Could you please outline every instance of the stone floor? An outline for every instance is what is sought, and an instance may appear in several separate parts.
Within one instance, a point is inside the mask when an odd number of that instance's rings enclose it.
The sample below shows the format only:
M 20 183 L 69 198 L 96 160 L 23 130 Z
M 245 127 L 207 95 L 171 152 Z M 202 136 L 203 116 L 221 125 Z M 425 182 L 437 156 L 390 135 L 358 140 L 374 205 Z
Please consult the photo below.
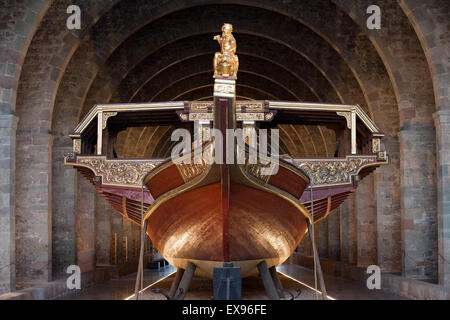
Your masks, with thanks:
M 330 297 L 337 300 L 405 300 L 405 298 L 383 290 L 370 290 L 362 283 L 338 277 L 331 276 L 325 274 L 324 277 L 327 292 Z M 279 272 L 295 279 L 310 287 L 314 287 L 314 274 L 312 270 L 295 264 L 284 264 L 276 268 Z
M 213 289 L 212 282 L 210 279 L 194 277 L 187 294 L 184 300 L 212 300 Z M 256 276 L 242 279 L 242 300 L 267 300 L 267 298 L 264 287 L 260 278 Z M 280 280 L 284 289 L 290 292 L 292 295 L 287 294 L 286 298 L 289 299 L 295 298 L 299 300 L 310 300 L 315 299 L 314 291 L 307 287 L 290 278 L 280 274 Z M 150 287 L 141 294 L 139 298 L 141 300 L 155 300 L 166 299 L 163 295 L 152 292 L 153 287 L 168 292 L 175 275 L 172 275 Z
M 79 291 L 75 291 L 70 294 L 66 294 L 57 298 L 57 300 L 123 300 L 134 294 L 136 277 L 136 272 L 116 279 L 112 279 L 104 283 L 83 289 Z M 177 269 L 170 265 L 168 265 L 158 270 L 148 269 L 144 269 L 144 288 L 169 275 L 175 272 Z
M 103 284 L 98 285 L 76 292 L 59 297 L 58 299 L 67 300 L 114 300 L 133 299 L 135 280 L 136 273 L 117 279 L 113 279 Z M 395 300 L 404 298 L 387 292 L 382 290 L 369 290 L 363 284 L 353 281 L 341 278 L 325 275 L 326 288 L 331 299 L 340 299 L 371 300 Z M 316 292 L 314 289 L 314 275 L 312 270 L 296 265 L 286 264 L 278 267 L 278 269 L 283 287 L 293 294 L 296 300 L 309 300 L 316 299 Z M 153 288 L 159 288 L 167 292 L 174 276 L 175 267 L 167 266 L 158 270 L 144 270 L 144 291 L 140 294 L 140 299 L 145 300 L 155 300 L 166 299 L 163 295 L 154 293 L 150 290 Z M 243 278 L 242 287 L 242 295 L 244 300 L 252 300 L 267 299 L 262 283 L 258 277 Z M 212 281 L 207 279 L 198 278 L 194 278 L 185 300 L 211 299 L 212 293 Z

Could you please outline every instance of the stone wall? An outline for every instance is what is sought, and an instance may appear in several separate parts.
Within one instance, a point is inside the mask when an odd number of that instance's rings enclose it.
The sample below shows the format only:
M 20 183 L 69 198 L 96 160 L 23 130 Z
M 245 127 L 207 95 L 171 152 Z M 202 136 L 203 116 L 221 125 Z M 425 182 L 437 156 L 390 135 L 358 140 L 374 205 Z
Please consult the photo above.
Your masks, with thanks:
M 4 292 L 8 292 L 15 289 L 15 195 L 15 132 L 17 125 L 17 118 L 12 115 L 0 115 L 0 199 L 0 294 Z
M 15 204 L 16 192 L 15 187 L 16 131 L 18 118 L 13 115 L 16 109 L 17 89 L 24 59 L 31 39 L 37 27 L 49 4 L 42 0 L 17 2 L 12 0 L 5 0 L 0 3 L 0 144 L 1 148 L 0 157 L 0 217 L 1 221 L 0 242 L 0 292 L 14 290 L 16 279 L 15 249 L 16 215 Z

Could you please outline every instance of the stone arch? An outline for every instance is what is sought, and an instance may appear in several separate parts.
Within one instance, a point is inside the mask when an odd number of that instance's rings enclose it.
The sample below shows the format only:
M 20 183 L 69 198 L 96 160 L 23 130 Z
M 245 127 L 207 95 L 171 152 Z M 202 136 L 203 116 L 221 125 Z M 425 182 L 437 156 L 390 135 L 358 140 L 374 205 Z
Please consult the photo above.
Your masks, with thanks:
M 15 244 L 16 226 L 17 222 L 15 206 L 16 198 L 21 196 L 16 193 L 16 132 L 18 119 L 15 115 L 19 82 L 25 57 L 35 32 L 50 4 L 50 1 L 23 1 L 19 3 L 15 1 L 1 1 L 0 6 L 0 30 L 2 35 L 0 41 L 0 135 L 1 139 L 0 146 L 0 163 L 1 161 L 0 172 L 1 179 L 0 186 L 0 196 L 1 200 L 0 210 L 2 214 L 0 225 L 4 226 L 1 238 L 2 246 L 0 250 L 0 293 L 14 290 L 16 286 L 16 276 L 17 262 L 15 258 L 17 249 Z
M 401 0 L 399 4 L 407 16 L 419 39 L 428 62 L 429 67 L 433 84 L 437 112 L 433 115 L 436 128 L 437 162 L 437 186 L 438 244 L 439 248 L 438 267 L 439 283 L 445 285 L 450 284 L 450 266 L 448 263 L 450 255 L 449 236 L 445 226 L 449 218 L 450 207 L 445 195 L 449 193 L 450 185 L 448 181 L 449 157 L 448 152 L 444 151 L 449 148 L 446 137 L 450 136 L 450 121 L 449 84 L 448 75 L 449 71 L 448 48 L 448 22 L 450 18 L 450 4 L 446 1 L 435 0 L 424 3 L 417 3 L 407 0 Z

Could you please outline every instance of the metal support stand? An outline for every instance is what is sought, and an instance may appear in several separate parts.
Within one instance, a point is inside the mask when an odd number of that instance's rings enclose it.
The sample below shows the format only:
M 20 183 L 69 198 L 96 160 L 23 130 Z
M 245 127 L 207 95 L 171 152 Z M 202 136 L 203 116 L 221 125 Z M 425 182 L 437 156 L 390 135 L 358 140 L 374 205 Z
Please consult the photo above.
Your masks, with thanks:
M 144 249 L 145 237 L 147 226 L 147 220 L 142 224 L 141 229 L 141 239 L 140 254 L 136 280 L 135 289 L 135 299 L 138 300 L 140 291 L 141 290 L 143 289 L 143 269 Z
M 319 280 L 319 282 L 322 294 L 322 298 L 323 300 L 327 300 L 327 294 L 324 280 L 319 257 L 316 246 L 315 245 L 314 237 L 311 223 L 308 218 L 307 220 L 306 218 L 308 229 L 308 233 L 310 237 L 312 245 L 312 247 L 314 258 L 316 270 Z
M 179 286 L 181 280 L 185 271 L 184 269 L 180 268 L 178 268 L 176 273 L 175 278 L 172 283 L 171 286 L 168 296 L 171 298 L 169 299 L 174 299 L 175 297 L 176 292 Z
M 257 265 L 258 269 L 259 272 L 262 278 L 263 284 L 267 294 L 270 300 L 280 300 L 277 290 L 275 286 L 274 281 L 269 271 L 266 261 L 262 261 Z
M 144 184 L 142 180 L 141 187 L 141 224 L 140 237 L 141 235 L 140 244 L 140 251 L 138 267 L 135 286 L 135 299 L 138 300 L 139 296 L 140 290 L 143 290 L 143 266 L 144 254 L 145 238 L 147 227 L 148 221 L 142 221 L 144 215 L 143 211 L 144 197 Z
M 188 263 L 186 269 L 184 272 L 179 285 L 176 291 L 176 295 L 174 297 L 175 300 L 183 300 L 185 297 L 188 290 L 194 274 L 196 267 L 193 263 L 189 262 Z
M 279 296 L 281 299 L 285 298 L 284 290 L 283 288 L 277 272 L 275 265 L 268 269 L 273 280 L 275 287 L 278 292 Z

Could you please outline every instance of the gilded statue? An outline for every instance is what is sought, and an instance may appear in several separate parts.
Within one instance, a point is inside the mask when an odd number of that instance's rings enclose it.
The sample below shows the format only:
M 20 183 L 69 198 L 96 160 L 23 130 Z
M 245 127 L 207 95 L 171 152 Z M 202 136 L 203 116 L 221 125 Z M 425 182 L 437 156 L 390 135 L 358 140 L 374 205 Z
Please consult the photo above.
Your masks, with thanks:
M 214 58 L 214 76 L 231 77 L 236 78 L 239 64 L 238 56 L 236 54 L 236 40 L 232 34 L 233 28 L 231 24 L 225 23 L 222 28 L 222 35 L 216 35 L 213 40 L 217 40 L 221 48 L 221 52 L 216 52 Z

